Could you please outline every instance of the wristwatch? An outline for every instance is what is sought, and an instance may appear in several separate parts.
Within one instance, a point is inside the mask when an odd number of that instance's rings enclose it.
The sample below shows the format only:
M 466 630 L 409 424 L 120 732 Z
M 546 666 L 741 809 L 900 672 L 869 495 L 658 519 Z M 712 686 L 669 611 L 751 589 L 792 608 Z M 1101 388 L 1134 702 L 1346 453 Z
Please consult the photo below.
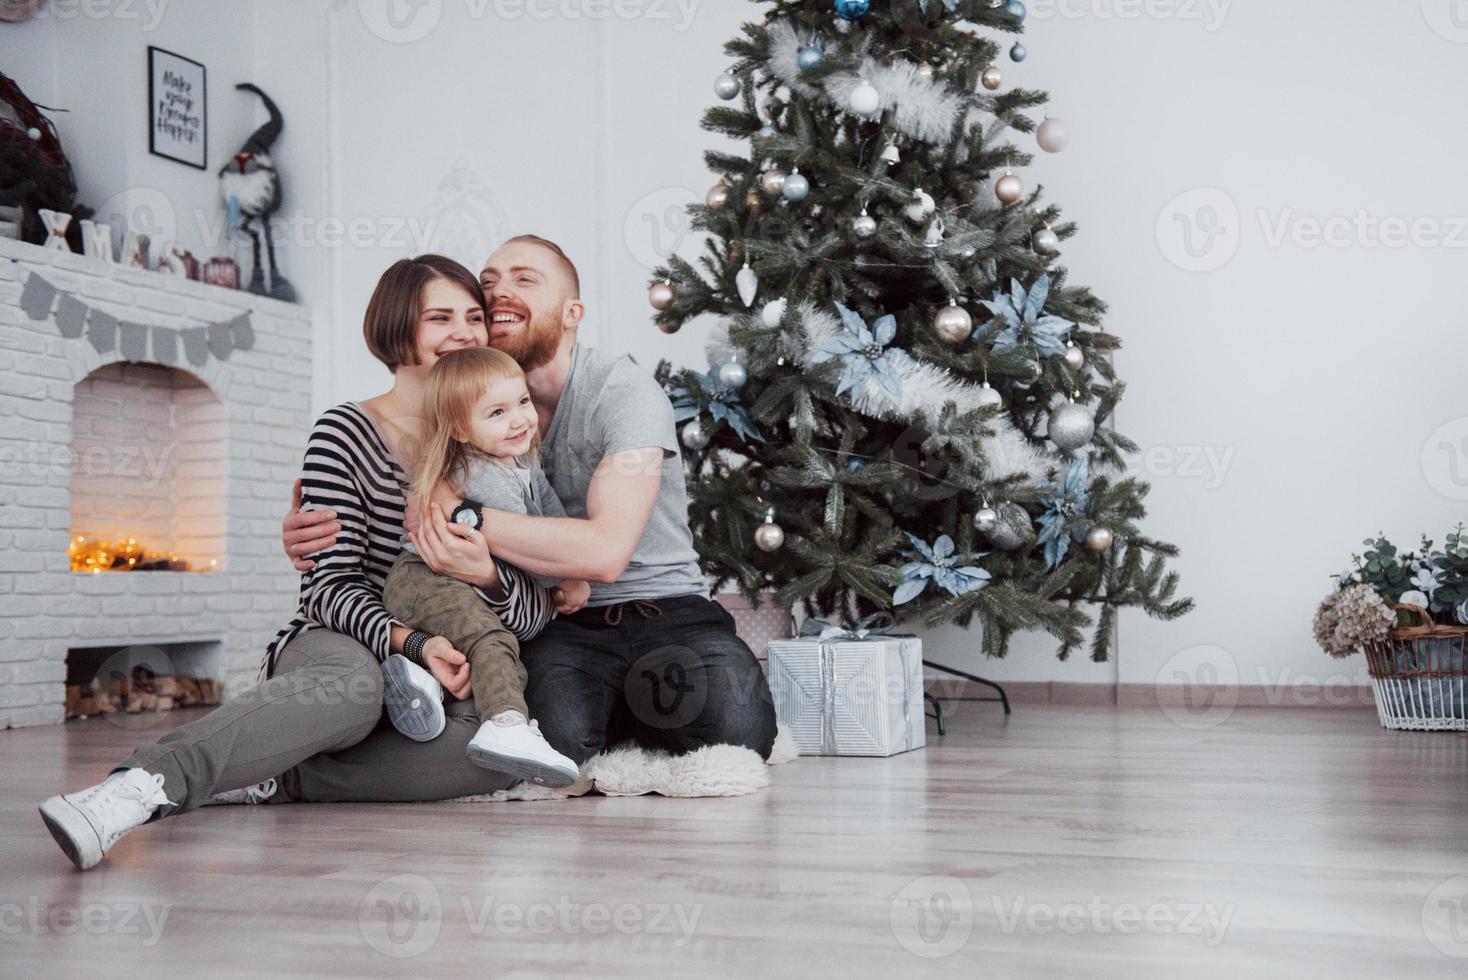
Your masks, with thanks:
M 483 505 L 476 501 L 469 499 L 464 499 L 451 515 L 451 519 L 453 523 L 466 526 L 476 531 L 482 529 L 484 522 L 482 511 Z

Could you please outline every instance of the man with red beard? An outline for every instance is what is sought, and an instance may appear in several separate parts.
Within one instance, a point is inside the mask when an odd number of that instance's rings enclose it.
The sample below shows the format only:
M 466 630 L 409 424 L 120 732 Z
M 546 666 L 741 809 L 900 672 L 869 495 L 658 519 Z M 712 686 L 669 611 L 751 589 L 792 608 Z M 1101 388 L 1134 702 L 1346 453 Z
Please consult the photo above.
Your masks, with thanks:
M 768 684 L 754 655 L 735 633 L 732 617 L 707 596 L 688 524 L 686 489 L 671 404 L 652 376 L 628 357 L 606 354 L 576 341 L 584 313 L 576 268 L 555 243 L 528 234 L 507 241 L 488 258 L 480 276 L 490 316 L 489 345 L 512 355 L 524 370 L 540 424 L 542 464 L 568 516 L 555 519 L 483 509 L 473 501 L 408 517 L 421 556 L 435 571 L 478 586 L 494 581 L 493 555 L 536 575 L 590 580 L 591 596 L 583 610 L 551 621 L 540 634 L 522 644 L 521 656 L 528 674 L 526 700 L 550 745 L 579 763 L 623 739 L 680 753 L 711 744 L 735 743 L 769 756 L 777 729 Z

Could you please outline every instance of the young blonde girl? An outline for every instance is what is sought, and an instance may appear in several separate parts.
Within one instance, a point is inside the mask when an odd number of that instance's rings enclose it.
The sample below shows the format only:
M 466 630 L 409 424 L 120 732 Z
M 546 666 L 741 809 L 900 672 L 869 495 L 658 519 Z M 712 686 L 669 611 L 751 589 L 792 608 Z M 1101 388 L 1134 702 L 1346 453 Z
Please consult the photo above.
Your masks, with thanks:
M 447 501 L 456 521 L 478 526 L 486 509 L 562 518 L 566 514 L 538 463 L 538 418 L 521 369 L 511 356 L 491 348 L 468 348 L 442 356 L 426 379 L 425 406 L 428 433 L 419 453 L 409 503 L 426 511 L 431 501 Z M 474 703 L 482 724 L 467 750 L 474 763 L 551 786 L 567 786 L 580 776 L 576 764 L 549 746 L 529 718 L 524 696 L 526 672 L 520 659 L 518 640 L 488 608 L 474 587 L 431 571 L 407 541 L 385 584 L 384 601 L 389 613 L 414 630 L 447 639 L 468 658 Z M 445 725 L 440 683 L 409 657 L 394 655 L 384 663 L 389 718 L 402 734 L 424 741 L 437 737 Z M 589 594 L 589 585 L 582 580 L 559 582 L 558 609 L 566 613 L 581 608 Z

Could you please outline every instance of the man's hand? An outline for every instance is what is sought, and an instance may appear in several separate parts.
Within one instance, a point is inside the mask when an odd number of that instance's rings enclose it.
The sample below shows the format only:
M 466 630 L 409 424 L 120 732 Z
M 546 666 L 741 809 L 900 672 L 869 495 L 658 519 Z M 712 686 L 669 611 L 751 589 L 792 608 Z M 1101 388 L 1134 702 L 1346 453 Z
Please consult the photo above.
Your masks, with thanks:
M 563 615 L 569 615 L 581 610 L 589 599 L 590 585 L 586 580 L 568 579 L 561 582 L 560 587 L 564 595 L 564 599 L 557 607 L 557 612 Z
M 308 557 L 335 544 L 341 525 L 337 520 L 336 512 L 331 510 L 317 510 L 301 511 L 302 489 L 301 479 L 297 479 L 293 486 L 291 507 L 282 523 L 282 540 L 284 549 L 294 568 L 300 573 L 314 568 L 315 562 Z
M 417 530 L 409 533 L 409 538 L 423 561 L 435 572 L 481 588 L 493 588 L 499 585 L 499 576 L 484 536 L 474 529 L 448 522 L 445 511 L 435 502 L 430 507 L 428 518 Z
M 424 646 L 422 652 L 423 661 L 434 678 L 457 700 L 466 700 L 471 696 L 470 666 L 465 655 L 454 648 L 449 640 L 442 636 L 434 636 Z

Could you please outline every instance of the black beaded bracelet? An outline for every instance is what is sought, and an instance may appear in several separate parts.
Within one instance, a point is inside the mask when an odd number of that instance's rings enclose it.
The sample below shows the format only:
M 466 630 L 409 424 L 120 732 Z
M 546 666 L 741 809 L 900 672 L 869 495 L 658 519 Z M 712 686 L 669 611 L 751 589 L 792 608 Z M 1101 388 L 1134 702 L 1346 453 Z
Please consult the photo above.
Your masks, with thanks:
M 432 639 L 432 635 L 426 632 L 414 629 L 403 642 L 403 654 L 411 661 L 420 666 L 426 666 L 423 656 L 423 650 L 427 642 Z

